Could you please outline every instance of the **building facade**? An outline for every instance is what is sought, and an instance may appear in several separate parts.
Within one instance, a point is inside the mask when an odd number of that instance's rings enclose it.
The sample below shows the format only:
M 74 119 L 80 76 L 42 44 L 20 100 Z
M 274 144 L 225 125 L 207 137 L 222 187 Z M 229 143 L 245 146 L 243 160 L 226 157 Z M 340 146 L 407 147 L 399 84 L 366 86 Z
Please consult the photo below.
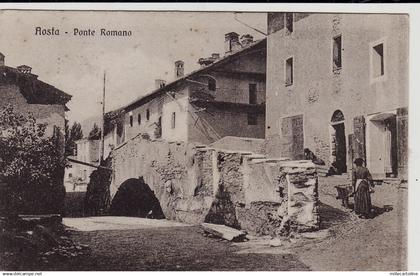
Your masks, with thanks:
M 407 173 L 408 103 L 408 15 L 351 14 L 268 13 L 267 60 L 267 85 L 266 126 L 267 151 L 270 155 L 302 159 L 305 147 L 311 151 L 339 174 L 349 172 L 352 167 L 352 160 L 358 157 L 365 159 L 368 167 L 375 178 L 396 177 L 405 178 Z
M 65 186 L 67 192 L 75 192 L 86 191 L 89 182 L 91 173 L 97 168 L 91 166 L 70 162 L 70 167 L 66 168 L 65 177 Z M 85 138 L 75 141 L 77 150 L 77 154 L 74 156 L 69 156 L 69 158 L 75 159 L 82 162 L 97 166 L 99 166 L 100 152 L 100 140 L 93 140 Z
M 113 147 L 140 134 L 148 136 L 153 139 L 162 139 L 168 141 L 196 142 L 205 144 L 209 144 L 226 136 L 234 136 L 256 138 L 264 138 L 265 116 L 266 40 L 254 41 L 250 35 L 243 35 L 240 40 L 237 33 L 230 33 L 225 35 L 226 53 L 222 58 L 219 54 L 213 54 L 207 58 L 201 58 L 198 62 L 202 68 L 184 76 L 184 63 L 180 61 L 175 61 L 175 80 L 169 83 L 162 80 L 156 80 L 156 90 L 142 97 L 119 110 L 108 113 L 105 119 L 112 118 L 113 123 L 107 123 L 105 142 L 105 147 Z
M 5 65 L 5 56 L 0 52 L 0 108 L 4 107 L 8 105 L 12 105 L 14 110 L 24 115 L 32 114 L 38 123 L 47 123 L 45 135 L 52 136 L 54 131 L 58 131 L 64 136 L 65 112 L 67 110 L 66 103 L 71 100 L 71 96 L 56 88 L 38 79 L 37 75 L 30 72 L 32 68 L 26 65 L 22 65 L 15 68 L 10 67 Z M 63 150 L 64 152 L 64 143 Z

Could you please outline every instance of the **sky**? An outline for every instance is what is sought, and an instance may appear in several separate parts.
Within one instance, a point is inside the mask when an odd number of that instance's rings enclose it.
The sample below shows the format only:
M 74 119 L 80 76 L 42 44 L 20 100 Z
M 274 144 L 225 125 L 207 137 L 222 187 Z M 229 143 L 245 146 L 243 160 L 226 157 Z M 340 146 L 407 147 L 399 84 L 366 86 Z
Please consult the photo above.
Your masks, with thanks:
M 71 122 L 76 121 L 80 122 L 94 116 L 100 116 L 102 109 L 101 104 L 103 85 L 103 75 L 106 70 L 106 112 L 124 105 L 143 95 L 151 92 L 154 88 L 154 79 L 161 79 L 169 81 L 174 80 L 174 61 L 179 60 L 185 61 L 185 74 L 199 68 L 197 61 L 201 57 L 207 57 L 214 53 L 224 53 L 224 34 L 233 31 L 241 35 L 247 33 L 253 35 L 255 39 L 262 39 L 263 35 L 236 21 L 233 13 L 219 12 L 124 12 L 84 11 L 0 11 L 0 52 L 5 55 L 5 62 L 7 66 L 15 67 L 24 64 L 32 67 L 32 73 L 38 75 L 40 80 L 44 81 L 73 96 L 68 105 L 67 117 Z M 242 13 L 237 15 L 240 20 L 266 33 L 266 13 Z M 101 28 L 112 30 L 131 30 L 131 37 L 102 37 L 97 34 Z M 60 29 L 60 36 L 45 36 L 35 35 L 35 27 Z M 73 36 L 74 28 L 96 30 L 96 36 Z

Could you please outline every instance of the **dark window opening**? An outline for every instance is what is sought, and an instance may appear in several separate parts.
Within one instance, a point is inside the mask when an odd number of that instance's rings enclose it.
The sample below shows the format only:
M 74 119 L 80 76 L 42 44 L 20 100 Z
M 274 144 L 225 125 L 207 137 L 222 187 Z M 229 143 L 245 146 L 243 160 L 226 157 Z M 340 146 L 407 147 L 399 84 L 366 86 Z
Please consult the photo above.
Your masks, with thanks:
M 293 58 L 290 58 L 286 60 L 285 68 L 286 72 L 285 81 L 286 86 L 292 85 L 293 83 Z
M 257 88 L 256 84 L 249 84 L 249 104 L 257 104 Z
M 176 125 L 176 114 L 177 113 L 173 112 L 171 118 L 171 128 L 174 129 Z
M 137 119 L 138 119 L 138 123 L 140 126 L 141 122 L 141 114 L 139 112 Z
M 293 13 L 286 13 L 285 16 L 285 25 L 288 32 L 291 33 L 293 32 Z
M 336 70 L 341 69 L 342 65 L 342 39 L 341 35 L 334 38 L 333 39 L 333 70 Z
M 155 133 L 155 137 L 157 138 L 161 138 L 162 136 L 162 125 L 161 121 L 162 121 L 161 115 L 158 119 L 158 121 L 156 125 Z
M 150 118 L 150 111 L 148 108 L 146 111 L 146 120 L 149 120 Z
M 133 127 L 133 115 L 130 115 L 130 126 Z
M 255 113 L 250 113 L 252 112 L 248 113 L 247 117 L 248 123 L 248 125 L 257 125 L 257 114 Z
M 208 89 L 211 91 L 216 91 L 216 80 L 212 79 L 209 79 L 208 82 Z
M 373 77 L 378 77 L 384 75 L 384 47 L 383 43 L 382 43 L 373 47 L 372 60 Z

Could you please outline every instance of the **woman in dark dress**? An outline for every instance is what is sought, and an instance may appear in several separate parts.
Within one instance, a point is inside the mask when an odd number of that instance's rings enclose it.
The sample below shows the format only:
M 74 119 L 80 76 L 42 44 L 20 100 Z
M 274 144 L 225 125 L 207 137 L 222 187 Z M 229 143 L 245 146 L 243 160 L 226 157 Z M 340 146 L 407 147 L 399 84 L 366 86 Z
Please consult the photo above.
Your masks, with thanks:
M 372 207 L 371 203 L 370 190 L 370 185 L 372 185 L 372 177 L 369 171 L 366 167 L 363 167 L 364 160 L 358 157 L 354 162 L 356 166 L 353 171 L 352 176 L 352 181 L 355 193 L 354 194 L 354 210 L 357 215 L 362 218 L 366 218 L 370 217 Z

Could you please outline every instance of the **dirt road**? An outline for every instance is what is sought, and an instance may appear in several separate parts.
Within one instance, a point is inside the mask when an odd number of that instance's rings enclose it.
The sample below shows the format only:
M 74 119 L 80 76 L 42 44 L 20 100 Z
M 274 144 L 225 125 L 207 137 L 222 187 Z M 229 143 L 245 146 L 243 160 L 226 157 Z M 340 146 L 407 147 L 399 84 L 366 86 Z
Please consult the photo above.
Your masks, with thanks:
M 146 270 L 170 270 L 219 271 L 234 270 L 238 271 L 255 270 L 307 270 L 307 267 L 290 254 L 235 254 L 236 248 L 232 243 L 211 238 L 203 237 L 200 227 L 162 220 L 150 220 L 138 218 L 104 217 L 106 218 L 88 218 L 65 220 L 65 224 L 71 224 L 80 230 L 72 232 L 72 237 L 79 242 L 90 245 L 92 251 L 91 256 L 75 263 L 67 264 L 62 263 L 60 269 L 69 270 L 123 270 L 127 271 Z M 59 268 L 51 267 L 51 271 Z M 125 226 L 129 230 L 122 230 Z M 85 219 L 88 223 L 84 224 Z
M 249 270 L 345 270 L 381 270 L 392 271 L 405 269 L 406 249 L 406 235 L 405 231 L 406 219 L 407 190 L 405 186 L 385 184 L 377 187 L 372 197 L 372 201 L 379 213 L 372 219 L 365 220 L 357 218 L 349 209 L 345 209 L 336 198 L 334 185 L 341 184 L 349 180 L 331 177 L 320 179 L 319 190 L 321 205 L 322 230 L 313 238 L 304 238 L 297 236 L 291 240 L 283 240 L 274 246 L 271 238 L 260 238 L 242 243 L 232 243 L 202 236 L 201 228 L 176 222 L 135 218 L 111 217 L 65 219 L 64 223 L 76 229 L 72 234 L 73 239 L 90 246 L 92 251 L 91 256 L 73 263 L 63 263 L 50 269 L 73 270 L 215 270 L 219 271 L 232 270 L 244 271 Z

